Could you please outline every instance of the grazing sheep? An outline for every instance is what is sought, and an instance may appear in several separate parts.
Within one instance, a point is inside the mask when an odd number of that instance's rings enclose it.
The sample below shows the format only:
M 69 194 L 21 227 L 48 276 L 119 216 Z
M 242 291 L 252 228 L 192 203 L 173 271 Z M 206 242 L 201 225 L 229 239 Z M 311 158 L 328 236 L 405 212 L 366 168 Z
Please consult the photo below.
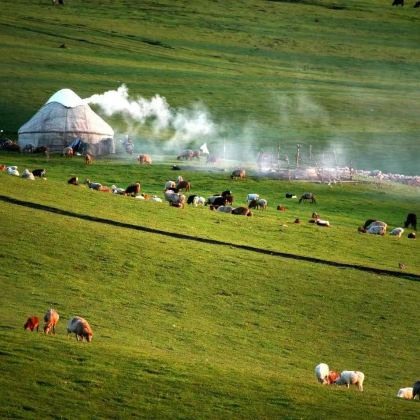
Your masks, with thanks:
M 398 236 L 396 237 L 400 238 L 404 232 L 404 229 L 400 227 L 396 228 L 393 228 L 395 229 L 391 230 L 389 234 L 393 236 Z
M 327 384 L 333 384 L 340 378 L 340 374 L 338 372 L 334 371 L 329 371 L 329 373 L 326 380 L 327 382 Z
M 88 165 L 93 163 L 93 156 L 91 154 L 87 153 L 86 152 L 85 159 L 85 164 Z
M 245 179 L 246 177 L 246 171 L 243 169 L 236 169 L 238 170 L 234 170 L 231 174 L 231 179 L 237 179 L 237 178 L 241 179 Z
M 35 178 L 33 174 L 34 173 L 32 173 L 27 169 L 26 168 L 22 174 L 22 178 L 31 180 L 35 180 Z
M 178 183 L 176 185 L 176 189 L 177 191 L 186 190 L 184 191 L 189 192 L 191 188 L 191 184 L 190 181 L 186 181 L 182 180 L 183 181 L 178 181 Z
M 20 176 L 17 166 L 10 166 L 8 167 L 7 168 L 7 174 L 10 175 L 19 177 Z
M 36 177 L 41 177 L 39 178 L 45 177 L 46 173 L 46 169 L 36 169 L 32 171 L 32 174 Z
M 125 189 L 124 188 L 120 188 L 115 185 L 112 185 L 111 187 L 112 193 L 122 195 L 124 195 L 125 191 Z
M 264 199 L 255 199 L 248 203 L 248 208 L 253 208 L 266 210 L 268 202 Z
M 300 204 L 302 201 L 306 201 L 308 200 L 312 202 L 310 203 L 316 203 L 316 199 L 314 194 L 310 192 L 306 192 L 300 197 L 299 202 Z
M 128 186 L 125 190 L 124 194 L 126 195 L 130 195 L 134 197 L 136 197 L 140 192 L 141 186 L 139 182 L 135 182 L 137 183 Z
M 233 207 L 231 206 L 219 206 L 216 210 L 220 212 L 227 213 L 232 213 Z
M 63 156 L 67 158 L 73 157 L 74 155 L 74 151 L 72 147 L 65 147 L 63 150 Z
M 319 382 L 323 384 L 327 384 L 327 379 L 329 372 L 329 366 L 325 363 L 319 363 L 315 368 L 315 374 L 318 381 Z
M 86 320 L 82 318 L 77 316 L 70 319 L 67 326 L 67 330 L 68 334 L 75 333 L 76 339 L 77 341 L 81 341 L 85 338 L 87 342 L 91 342 L 93 337 L 93 333 L 91 328 L 89 324 Z
M 411 226 L 415 231 L 416 229 L 417 222 L 417 218 L 416 214 L 412 213 L 411 213 L 409 214 L 408 214 L 405 222 L 404 223 L 404 227 L 407 228 Z
M 185 204 L 186 199 L 185 195 L 180 194 L 176 193 L 172 190 L 168 190 L 164 192 L 165 198 L 165 200 L 169 202 L 170 206 L 178 207 L 183 208 Z
M 39 318 L 35 316 L 30 316 L 32 317 L 29 317 L 24 325 L 24 329 L 26 330 L 30 330 L 32 333 L 35 328 L 38 333 L 39 329 Z
M 197 195 L 190 195 L 187 200 L 187 204 L 191 204 L 195 207 L 199 206 L 197 205 L 203 205 L 204 207 L 205 201 L 206 201 L 204 197 L 201 197 Z
M 79 182 L 78 177 L 72 177 L 68 180 L 68 184 L 75 185 L 79 185 Z
M 87 184 L 89 189 L 98 190 L 100 190 L 102 186 L 102 184 L 96 182 L 92 182 L 88 179 L 86 179 L 85 183 Z
M 420 381 L 416 381 L 413 385 L 413 399 L 417 398 L 415 397 L 418 396 L 419 396 L 419 400 L 420 398 Z
M 152 159 L 150 155 L 146 154 L 140 154 L 137 159 L 140 165 L 142 165 L 146 164 L 151 165 L 152 163 Z
M 260 198 L 259 194 L 253 193 L 247 195 L 246 200 L 248 204 L 249 205 L 252 201 L 256 200 L 255 201 L 259 199 Z
M 351 384 L 359 386 L 358 387 L 359 391 L 363 392 L 363 384 L 365 377 L 364 373 L 359 371 L 342 371 L 339 379 L 337 379 L 335 383 L 338 385 L 346 385 L 348 389 L 349 388 Z
M 398 398 L 409 399 L 413 399 L 413 387 L 404 387 L 406 388 L 402 388 L 397 392 L 397 396 Z
M 164 191 L 170 190 L 174 190 L 176 187 L 176 183 L 173 181 L 167 181 L 165 184 Z
M 45 321 L 44 329 L 44 333 L 48 334 L 51 330 L 51 328 L 54 335 L 55 333 L 55 328 L 59 320 L 59 316 L 58 312 L 54 309 L 50 308 L 47 312 L 44 317 L 44 323 Z
M 252 214 L 251 210 L 246 207 L 236 207 L 238 208 L 234 208 L 231 213 L 235 215 L 252 216 Z

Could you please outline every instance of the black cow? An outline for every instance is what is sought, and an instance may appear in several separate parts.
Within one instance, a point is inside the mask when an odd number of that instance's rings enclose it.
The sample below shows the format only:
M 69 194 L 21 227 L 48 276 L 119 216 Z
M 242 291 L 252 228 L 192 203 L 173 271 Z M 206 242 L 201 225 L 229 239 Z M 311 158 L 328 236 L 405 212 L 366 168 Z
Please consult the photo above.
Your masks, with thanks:
M 407 215 L 407 218 L 405 222 L 404 223 L 404 227 L 407 228 L 410 226 L 412 226 L 413 229 L 416 230 L 417 219 L 416 214 L 412 213 L 411 213 Z

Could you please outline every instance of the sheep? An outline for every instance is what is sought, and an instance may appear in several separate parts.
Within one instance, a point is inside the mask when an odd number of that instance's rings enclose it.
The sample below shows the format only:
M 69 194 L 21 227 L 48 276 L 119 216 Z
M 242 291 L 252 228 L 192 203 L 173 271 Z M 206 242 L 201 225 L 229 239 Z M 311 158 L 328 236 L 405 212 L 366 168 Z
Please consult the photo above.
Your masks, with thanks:
M 420 381 L 416 381 L 413 385 L 413 397 L 411 398 L 415 399 L 417 397 L 415 396 L 419 396 L 419 400 L 420 398 Z
M 67 184 L 75 185 L 79 185 L 79 182 L 78 177 L 71 177 L 67 182 L 69 183 Z
M 35 316 L 30 316 L 32 317 L 29 317 L 24 325 L 24 329 L 26 330 L 30 330 L 32 333 L 35 328 L 38 333 L 39 329 L 39 318 Z
M 396 237 L 400 238 L 404 232 L 404 229 L 400 227 L 396 228 L 394 228 L 389 234 L 393 236 L 398 236 Z
M 241 215 L 248 216 L 252 216 L 252 214 L 251 210 L 245 207 L 236 207 L 238 208 L 234 208 L 231 213 L 235 215 Z
M 32 172 L 31 172 L 27 169 L 26 168 L 22 174 L 22 178 L 28 179 L 31 180 L 35 180 L 35 178 Z
M 241 179 L 245 179 L 246 177 L 246 171 L 243 169 L 236 169 L 238 170 L 234 170 L 231 174 L 231 179 L 237 179 L 237 178 Z
M 86 152 L 85 159 L 85 164 L 88 165 L 93 163 L 93 156 L 91 154 L 87 153 Z
M 115 185 L 112 185 L 111 188 L 112 193 L 122 195 L 125 193 L 125 189 L 124 188 L 120 188 Z
M 397 396 L 398 398 L 409 399 L 413 399 L 413 387 L 404 387 L 406 388 L 402 388 L 397 392 Z
M 341 377 L 334 382 L 338 385 L 346 385 L 348 389 L 350 386 L 350 384 L 357 385 L 359 390 L 359 391 L 363 392 L 363 384 L 365 377 L 364 373 L 359 371 L 342 371 L 340 375 L 340 376 Z
M 255 200 L 251 200 L 248 205 L 248 208 L 253 208 L 260 209 L 260 208 L 264 210 L 267 208 L 267 204 L 268 204 L 267 200 L 263 199 L 253 199 Z
M 197 207 L 199 205 L 204 205 L 206 200 L 205 199 L 204 197 L 201 197 L 197 195 L 190 195 L 187 200 L 187 204 L 191 204 L 195 207 Z
M 180 194 L 176 193 L 172 190 L 167 190 L 164 194 L 165 196 L 165 200 L 168 201 L 171 206 L 183 208 L 185 204 L 186 199 L 185 195 Z
M 177 192 L 184 189 L 187 192 L 191 190 L 191 185 L 190 181 L 186 181 L 182 180 L 183 181 L 178 181 L 178 183 L 176 185 L 176 190 Z
M 10 175 L 19 177 L 20 175 L 19 171 L 18 170 L 17 166 L 9 166 L 11 167 L 7 167 L 7 174 Z
M 141 186 L 139 182 L 135 182 L 137 183 L 128 186 L 125 190 L 124 195 L 130 195 L 135 197 L 139 194 L 141 187 Z
M 170 190 L 174 190 L 176 188 L 176 184 L 175 182 L 170 180 L 165 183 L 164 191 Z
M 316 203 L 316 199 L 314 194 L 310 192 L 306 192 L 304 193 L 303 193 L 299 200 L 299 204 L 303 201 L 309 200 L 312 203 Z
M 319 363 L 315 368 L 315 374 L 318 381 L 319 382 L 322 384 L 326 384 L 327 383 L 327 379 L 329 372 L 329 366 L 325 363 Z
M 46 169 L 36 169 L 32 171 L 32 174 L 36 177 L 41 177 L 39 178 L 45 177 L 46 173 Z
M 219 206 L 216 210 L 220 212 L 227 213 L 232 213 L 233 207 L 231 206 Z
M 96 182 L 92 182 L 88 179 L 87 178 L 85 182 L 88 186 L 88 188 L 95 190 L 100 190 L 102 186 L 102 184 Z
M 44 333 L 48 335 L 52 328 L 52 331 L 54 335 L 55 333 L 55 328 L 59 320 L 59 316 L 58 312 L 54 309 L 50 308 L 47 312 L 44 317 L 44 323 L 45 321 L 44 329 Z
M 153 195 L 150 199 L 150 201 L 155 202 L 160 202 L 160 204 L 163 200 L 159 197 L 158 197 L 155 195 Z
M 259 200 L 260 197 L 259 194 L 253 193 L 252 194 L 248 194 L 246 198 L 246 200 L 248 205 L 254 200 Z
M 68 335 L 75 332 L 76 340 L 79 341 L 83 341 L 83 338 L 85 338 L 87 342 L 91 342 L 93 337 L 93 332 L 88 322 L 83 318 L 76 316 L 69 320 L 67 327 L 67 331 Z
M 64 157 L 69 158 L 74 156 L 74 151 L 72 147 L 65 147 L 62 152 Z

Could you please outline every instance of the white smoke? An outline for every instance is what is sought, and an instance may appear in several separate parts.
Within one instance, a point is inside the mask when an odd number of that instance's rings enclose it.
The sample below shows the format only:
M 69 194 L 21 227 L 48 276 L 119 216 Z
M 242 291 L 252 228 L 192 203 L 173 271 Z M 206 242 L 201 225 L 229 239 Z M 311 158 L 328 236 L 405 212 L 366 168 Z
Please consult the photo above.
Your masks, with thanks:
M 134 126 L 138 124 L 152 128 L 154 134 L 163 136 L 170 132 L 169 144 L 165 145 L 169 148 L 172 147 L 179 147 L 184 143 L 197 139 L 210 138 L 216 137 L 218 132 L 218 127 L 213 121 L 209 113 L 203 104 L 196 103 L 190 108 L 172 108 L 168 103 L 166 98 L 157 94 L 150 99 L 147 99 L 140 96 L 136 98 L 130 98 L 127 86 L 123 84 L 116 90 L 111 90 L 101 94 L 96 94 L 88 98 L 84 99 L 85 103 L 92 104 L 99 106 L 107 116 L 117 114 L 121 114 L 129 125 Z M 129 122 L 130 119 L 134 121 Z

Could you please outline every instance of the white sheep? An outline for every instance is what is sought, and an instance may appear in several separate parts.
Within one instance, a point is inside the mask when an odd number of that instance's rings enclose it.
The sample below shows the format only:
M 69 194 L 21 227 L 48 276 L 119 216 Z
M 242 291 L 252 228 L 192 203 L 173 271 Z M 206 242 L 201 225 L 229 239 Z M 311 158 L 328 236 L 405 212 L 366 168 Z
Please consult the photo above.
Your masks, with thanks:
M 329 366 L 325 363 L 319 363 L 315 368 L 315 374 L 319 383 L 325 384 L 327 383 L 327 379 L 329 372 Z
M 397 397 L 409 400 L 413 399 L 413 387 L 405 387 L 398 390 Z
M 253 193 L 249 194 L 248 193 L 246 200 L 248 204 L 248 206 L 250 202 L 254 200 L 259 200 L 260 197 L 259 194 Z
M 400 238 L 404 232 L 404 229 L 400 227 L 396 228 L 393 228 L 395 229 L 391 230 L 389 234 L 394 236 L 398 236 L 396 237 Z
M 200 196 L 195 196 L 193 200 L 193 205 L 196 207 L 200 205 L 203 206 L 205 205 L 206 199 L 204 197 Z
M 350 384 L 357 385 L 359 390 L 363 393 L 363 384 L 365 376 L 363 372 L 357 371 L 344 371 L 340 373 L 340 378 L 336 380 L 335 384 L 340 385 L 346 385 L 348 389 L 350 385 Z
M 35 180 L 35 178 L 32 172 L 31 172 L 27 169 L 26 168 L 22 174 L 22 178 L 28 179 L 31 180 Z
M 220 206 L 215 210 L 217 211 L 227 213 L 231 213 L 233 209 L 233 207 L 231 206 Z
M 18 176 L 18 177 L 20 176 L 17 166 L 9 166 L 11 167 L 7 167 L 7 173 L 10 175 L 14 176 Z

